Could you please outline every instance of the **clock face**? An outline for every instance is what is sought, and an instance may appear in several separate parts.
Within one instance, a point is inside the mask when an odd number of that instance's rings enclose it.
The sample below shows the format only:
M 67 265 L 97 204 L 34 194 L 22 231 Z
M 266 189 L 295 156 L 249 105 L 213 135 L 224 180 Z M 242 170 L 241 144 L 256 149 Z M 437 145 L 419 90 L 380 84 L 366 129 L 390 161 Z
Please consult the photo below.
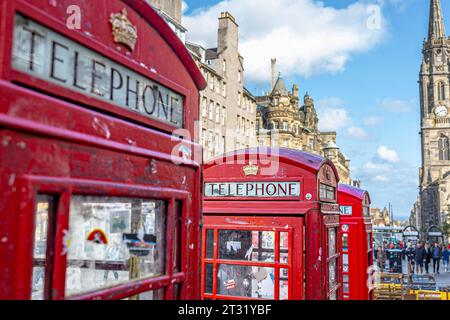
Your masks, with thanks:
M 446 117 L 448 114 L 448 110 L 446 106 L 438 106 L 437 108 L 436 106 L 435 112 L 436 116 L 441 117 Z

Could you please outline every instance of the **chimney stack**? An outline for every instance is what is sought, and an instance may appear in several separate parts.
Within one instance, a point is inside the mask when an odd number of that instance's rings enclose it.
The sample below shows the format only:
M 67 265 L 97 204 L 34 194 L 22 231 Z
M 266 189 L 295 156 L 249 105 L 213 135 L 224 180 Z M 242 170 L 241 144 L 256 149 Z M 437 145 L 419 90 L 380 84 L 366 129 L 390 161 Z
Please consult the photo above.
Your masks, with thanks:
M 276 62 L 277 62 L 276 58 L 272 58 L 271 61 L 271 92 L 273 91 L 275 83 L 275 70 Z

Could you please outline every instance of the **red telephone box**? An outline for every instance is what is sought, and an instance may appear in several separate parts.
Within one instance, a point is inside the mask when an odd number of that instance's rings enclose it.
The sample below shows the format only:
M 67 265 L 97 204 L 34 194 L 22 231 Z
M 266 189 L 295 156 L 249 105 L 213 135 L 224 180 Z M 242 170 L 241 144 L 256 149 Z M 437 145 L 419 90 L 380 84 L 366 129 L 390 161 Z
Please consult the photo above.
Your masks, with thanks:
M 200 263 L 199 198 L 201 164 L 193 158 L 198 146 L 194 141 L 194 122 L 198 117 L 199 90 L 205 87 L 204 79 L 182 43 L 158 14 L 144 0 L 65 0 L 51 1 L 29 0 L 7 0 L 0 3 L 0 271 L 0 299 L 200 299 L 200 272 L 196 266 Z
M 224 155 L 206 164 L 204 169 L 203 224 L 202 299 L 290 299 L 297 300 L 308 299 L 323 300 L 340 299 L 340 286 L 339 209 L 337 203 L 337 192 L 338 174 L 332 162 L 321 157 L 304 152 L 282 148 L 248 149 Z
M 348 185 L 339 184 L 338 191 L 338 197 L 341 214 L 342 251 L 343 277 L 343 296 L 344 300 L 369 300 L 372 296 L 372 290 L 369 286 L 369 277 L 371 273 L 370 268 L 373 264 L 372 239 L 372 227 L 370 215 L 370 197 L 368 192 Z

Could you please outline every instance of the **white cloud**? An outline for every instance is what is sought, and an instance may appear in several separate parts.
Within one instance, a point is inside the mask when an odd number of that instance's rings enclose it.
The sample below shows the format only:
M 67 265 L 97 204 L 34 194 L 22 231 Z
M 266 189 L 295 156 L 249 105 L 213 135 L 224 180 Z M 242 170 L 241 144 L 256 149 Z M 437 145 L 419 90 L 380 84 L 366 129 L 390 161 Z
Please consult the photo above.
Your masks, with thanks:
M 348 128 L 346 133 L 348 137 L 353 138 L 360 140 L 364 140 L 368 139 L 368 135 L 363 128 L 353 126 Z
M 209 47 L 215 47 L 217 34 L 217 19 L 221 11 L 229 11 L 235 18 L 240 27 L 240 51 L 245 60 L 246 74 L 251 81 L 268 81 L 270 74 L 270 58 L 277 57 L 277 67 L 287 76 L 301 75 L 306 76 L 323 73 L 335 73 L 343 71 L 347 63 L 354 54 L 367 51 L 373 48 L 382 41 L 386 33 L 383 15 L 378 18 L 381 23 L 379 28 L 369 27 L 368 23 L 373 21 L 373 13 L 368 9 L 369 3 L 365 0 L 360 0 L 346 7 L 338 9 L 324 5 L 324 2 L 309 0 L 224 0 L 214 5 L 199 9 L 184 17 L 184 24 L 188 29 L 188 40 Z
M 383 163 L 379 163 L 370 161 L 365 164 L 364 169 L 368 171 L 371 171 L 379 173 L 389 173 L 390 171 L 391 170 L 389 165 Z
M 344 104 L 344 102 L 342 98 L 338 97 L 325 97 L 315 101 L 315 107 L 319 109 L 322 108 L 338 108 L 343 106 Z
M 188 4 L 184 1 L 182 1 L 182 13 L 184 14 L 189 8 Z
M 403 100 L 397 99 L 386 99 L 382 101 L 381 101 L 380 105 L 383 110 L 390 112 L 402 113 L 406 113 L 410 112 L 413 108 L 412 104 L 414 104 L 410 101 Z
M 383 175 L 376 175 L 373 180 L 377 182 L 388 182 L 389 180 L 389 178 Z
M 392 149 L 389 149 L 385 146 L 380 146 L 377 150 L 377 155 L 380 160 L 383 160 L 392 163 L 396 163 L 400 161 L 399 157 L 396 151 Z
M 364 119 L 363 120 L 364 125 L 368 127 L 375 127 L 384 123 L 384 118 L 375 116 L 371 116 Z
M 319 112 L 319 129 L 322 131 L 336 131 L 344 127 L 348 126 L 351 122 L 347 110 L 343 108 L 325 108 Z

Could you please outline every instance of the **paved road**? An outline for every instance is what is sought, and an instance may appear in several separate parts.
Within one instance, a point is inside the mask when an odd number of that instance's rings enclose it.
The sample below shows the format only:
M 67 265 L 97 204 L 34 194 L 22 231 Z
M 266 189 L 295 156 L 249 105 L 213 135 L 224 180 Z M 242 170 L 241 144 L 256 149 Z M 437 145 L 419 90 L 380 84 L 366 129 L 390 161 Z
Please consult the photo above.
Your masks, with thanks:
M 435 274 L 435 278 L 438 286 L 450 286 L 450 272 L 445 272 L 442 261 L 441 260 L 440 270 L 440 274 Z M 403 262 L 403 273 L 407 273 L 407 263 L 405 259 Z M 432 273 L 433 269 L 433 266 L 432 261 L 429 266 L 429 267 L 430 274 L 434 274 Z

